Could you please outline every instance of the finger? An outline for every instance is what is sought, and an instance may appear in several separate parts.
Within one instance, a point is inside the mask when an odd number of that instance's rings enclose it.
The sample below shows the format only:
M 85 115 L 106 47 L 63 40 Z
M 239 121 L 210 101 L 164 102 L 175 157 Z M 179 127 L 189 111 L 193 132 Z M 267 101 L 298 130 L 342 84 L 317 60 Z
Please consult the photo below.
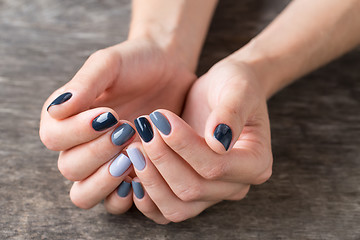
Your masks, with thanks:
M 254 113 L 255 103 L 259 102 L 256 98 L 260 94 L 256 94 L 251 88 L 248 82 L 239 80 L 243 76 L 229 76 L 222 81 L 216 96 L 213 96 L 212 99 L 217 99 L 211 103 L 213 109 L 206 122 L 204 137 L 207 143 L 211 149 L 220 154 L 224 154 L 230 150 L 238 139 L 249 117 Z M 216 75 L 210 72 L 203 77 L 210 78 L 219 77 L 216 73 Z
M 110 131 L 93 140 L 77 146 L 65 151 L 60 152 L 58 163 L 58 168 L 64 177 L 72 181 L 79 181 L 85 179 L 105 163 L 110 160 L 121 151 L 128 144 L 135 139 L 135 131 L 130 122 L 124 121 L 120 121 L 117 127 L 114 131 Z
M 80 144 L 93 140 L 111 129 L 118 123 L 118 117 L 115 111 L 109 108 L 97 108 L 88 110 L 63 120 L 56 120 L 47 115 L 42 118 L 40 125 L 40 138 L 47 148 L 58 151 L 65 150 Z
M 241 142 L 237 143 L 235 148 L 227 154 L 223 155 L 218 154 L 213 151 L 209 147 L 203 138 L 198 135 L 186 122 L 172 112 L 165 110 L 156 110 L 164 116 L 171 126 L 171 130 L 168 135 L 164 134 L 160 130 L 162 138 L 169 147 L 179 155 L 199 174 L 206 179 L 211 180 L 224 180 L 232 182 L 237 182 L 247 184 L 257 182 L 257 179 L 262 176 L 265 170 L 269 169 L 270 158 L 264 158 L 264 156 L 271 156 L 271 154 L 260 152 L 267 149 L 271 150 L 270 144 L 268 139 L 269 137 L 266 127 L 261 127 L 255 126 L 251 127 L 247 127 L 247 138 Z
M 146 153 L 149 158 L 176 196 L 183 201 L 212 201 L 221 200 L 238 192 L 243 188 L 242 184 L 219 181 L 209 181 L 203 178 L 183 159 L 168 146 L 161 137 L 155 126 L 152 126 L 154 130 L 153 138 L 148 142 L 143 142 L 143 147 Z M 150 114 L 151 121 L 165 134 L 169 134 L 171 131 L 171 126 L 167 119 L 159 112 L 154 112 Z M 133 163 L 136 169 L 141 170 L 143 166 L 138 164 L 137 160 L 141 154 L 137 148 L 133 148 L 130 146 L 127 150 L 128 156 Z M 203 152 L 195 149 L 191 154 L 196 157 L 201 161 L 205 160 Z M 183 142 L 191 141 L 191 138 L 196 137 L 190 134 L 188 134 L 186 139 L 182 139 Z M 171 134 L 176 134 L 175 132 Z
M 164 217 L 162 213 L 160 211 L 143 188 L 139 179 L 138 178 L 134 178 L 131 184 L 132 184 L 133 194 L 133 200 L 136 206 L 140 212 L 141 212 L 147 217 L 151 219 L 155 222 L 159 224 L 168 224 L 170 221 Z
M 143 166 L 142 170 L 137 170 L 135 166 L 135 171 L 142 184 L 142 185 L 150 197 L 154 202 L 166 219 L 167 219 L 173 222 L 180 222 L 197 215 L 205 209 L 216 202 L 199 201 L 189 202 L 185 202 L 179 199 L 172 191 L 154 166 L 145 154 L 143 150 L 141 150 L 142 156 L 141 160 L 140 158 L 135 161 L 143 161 Z M 129 148 L 134 148 L 141 149 L 141 143 L 132 143 Z
M 109 88 L 114 80 L 118 75 L 120 63 L 120 57 L 118 52 L 113 50 L 113 48 L 100 50 L 92 54 L 73 78 L 73 79 L 64 86 L 54 92 L 45 103 L 43 108 L 43 112 L 47 112 L 55 119 L 64 119 L 83 111 L 89 109 L 92 104 L 98 96 L 102 94 L 107 88 Z
M 72 187 L 70 191 L 70 197 L 73 203 L 77 206 L 81 208 L 87 209 L 91 208 L 107 197 L 111 193 L 113 192 L 131 171 L 132 169 L 130 160 L 123 154 L 121 154 L 109 163 L 104 165 L 100 168 L 92 175 L 83 181 L 75 182 Z
M 131 182 L 131 178 L 127 177 L 126 177 L 124 181 L 122 181 L 118 188 L 114 191 L 106 198 L 104 202 L 104 206 L 109 213 L 114 214 L 120 214 L 124 213 L 129 210 L 132 205 L 133 201 L 132 194 Z

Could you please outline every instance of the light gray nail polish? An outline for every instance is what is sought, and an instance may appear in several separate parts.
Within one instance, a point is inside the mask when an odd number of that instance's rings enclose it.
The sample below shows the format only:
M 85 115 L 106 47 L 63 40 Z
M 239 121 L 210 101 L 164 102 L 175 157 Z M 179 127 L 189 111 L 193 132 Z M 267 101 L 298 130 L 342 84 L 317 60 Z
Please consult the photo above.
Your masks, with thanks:
M 132 181 L 132 187 L 135 195 L 138 199 L 142 199 L 144 196 L 144 191 L 140 182 Z
M 123 181 L 118 188 L 117 192 L 120 197 L 125 197 L 129 194 L 131 187 L 131 183 L 124 181 Z
M 136 148 L 130 148 L 126 150 L 131 162 L 137 170 L 143 170 L 146 164 L 143 154 Z
M 149 115 L 151 120 L 154 124 L 162 133 L 166 135 L 170 134 L 171 130 L 171 126 L 169 122 L 165 116 L 159 112 L 154 112 Z
M 123 144 L 129 140 L 135 133 L 135 130 L 129 125 L 130 124 L 124 123 L 114 130 L 114 131 L 111 136 L 112 143 L 118 146 L 122 145 Z
M 130 167 L 131 163 L 130 159 L 125 155 L 124 154 L 120 154 L 111 164 L 109 168 L 109 171 L 112 176 L 117 177 L 121 176 L 126 170 Z

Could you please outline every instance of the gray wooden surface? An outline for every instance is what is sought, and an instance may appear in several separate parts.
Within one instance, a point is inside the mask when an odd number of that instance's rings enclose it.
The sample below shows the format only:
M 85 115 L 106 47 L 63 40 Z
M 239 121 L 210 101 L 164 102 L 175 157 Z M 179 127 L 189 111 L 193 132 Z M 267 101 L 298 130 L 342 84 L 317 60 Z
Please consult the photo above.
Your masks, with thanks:
M 160 226 L 145 218 L 135 208 L 120 217 L 105 213 L 102 204 L 89 211 L 77 209 L 70 201 L 68 195 L 71 183 L 63 178 L 57 170 L 57 153 L 46 150 L 39 140 L 38 131 L 39 114 L 43 102 L 53 90 L 68 81 L 91 53 L 96 50 L 125 40 L 129 22 L 130 2 L 117 0 L 88 1 L 72 0 L 0 0 L 0 209 L 0 239 L 252 239 L 360 239 L 360 56 L 360 50 L 355 50 L 325 67 L 305 77 L 270 100 L 269 105 L 272 132 L 274 159 L 274 174 L 268 183 L 252 188 L 246 199 L 238 202 L 223 202 L 209 209 L 197 217 L 181 223 Z M 242 45 L 268 24 L 288 2 L 280 0 L 225 0 L 220 3 L 205 46 L 198 72 L 203 73 L 214 63 Z

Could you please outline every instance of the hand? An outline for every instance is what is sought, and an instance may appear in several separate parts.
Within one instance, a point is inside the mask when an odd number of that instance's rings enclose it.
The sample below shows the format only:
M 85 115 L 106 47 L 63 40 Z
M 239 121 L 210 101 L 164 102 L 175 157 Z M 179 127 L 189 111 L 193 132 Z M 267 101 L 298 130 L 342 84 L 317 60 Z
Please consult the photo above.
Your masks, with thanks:
M 151 140 L 142 142 L 142 146 L 138 143 L 131 144 L 128 149 L 139 148 L 144 156 L 145 163 L 137 167 L 137 159 L 129 155 L 134 164 L 136 173 L 146 192 L 141 199 L 134 197 L 134 201 L 140 211 L 158 223 L 179 222 L 195 216 L 208 207 L 222 200 L 239 200 L 245 197 L 251 184 L 260 184 L 264 182 L 271 176 L 272 168 L 272 158 L 269 122 L 265 95 L 258 80 L 249 65 L 226 59 L 216 65 L 206 74 L 197 81 L 191 89 L 187 99 L 183 120 L 170 111 L 164 110 L 159 110 L 148 117 L 140 117 L 136 122 L 152 122 L 151 128 L 155 129 Z
M 110 160 L 117 156 L 126 145 L 134 139 L 135 132 L 131 123 L 127 121 L 118 122 L 118 118 L 130 120 L 142 114 L 147 114 L 160 106 L 178 113 L 182 110 L 184 99 L 189 87 L 195 78 L 194 74 L 188 70 L 177 55 L 169 53 L 150 40 L 140 39 L 127 41 L 118 45 L 96 52 L 90 56 L 83 66 L 69 83 L 54 92 L 46 101 L 42 110 L 40 128 L 40 138 L 49 149 L 60 151 L 58 166 L 61 173 L 68 179 L 75 182 L 71 189 L 70 196 L 74 204 L 82 208 L 91 208 L 103 199 L 109 196 L 105 203 L 109 211 L 119 213 L 127 210 L 132 204 L 132 199 L 130 198 L 123 202 L 116 198 L 116 188 L 132 170 L 128 159 L 120 155 L 116 161 L 110 162 Z M 60 95 L 53 103 L 52 101 Z

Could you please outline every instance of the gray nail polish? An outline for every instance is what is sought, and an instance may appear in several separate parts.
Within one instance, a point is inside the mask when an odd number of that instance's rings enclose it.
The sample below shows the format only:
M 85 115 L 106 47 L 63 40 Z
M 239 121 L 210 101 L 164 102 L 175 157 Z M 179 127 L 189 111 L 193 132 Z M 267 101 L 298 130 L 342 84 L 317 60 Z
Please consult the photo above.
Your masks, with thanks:
M 142 199 L 144 196 L 144 191 L 140 182 L 132 181 L 132 187 L 135 195 L 138 199 Z
M 166 135 L 170 134 L 171 130 L 171 126 L 169 122 L 165 116 L 159 112 L 154 112 L 149 115 L 151 120 L 154 124 L 162 133 Z
M 120 197 L 125 197 L 129 194 L 131 187 L 131 183 L 129 183 L 125 181 L 123 181 L 119 186 L 117 192 Z
M 114 131 L 111 136 L 112 143 L 118 146 L 122 145 L 123 144 L 129 140 L 135 133 L 135 130 L 129 125 L 130 124 L 124 123 L 114 130 Z
M 125 155 L 124 154 L 120 154 L 111 164 L 109 168 L 109 171 L 112 176 L 117 177 L 121 176 L 126 170 L 130 167 L 131 163 L 130 159 Z
M 138 170 L 143 170 L 146 164 L 145 160 L 142 153 L 136 148 L 130 148 L 126 150 L 131 162 L 133 163 L 134 167 Z

